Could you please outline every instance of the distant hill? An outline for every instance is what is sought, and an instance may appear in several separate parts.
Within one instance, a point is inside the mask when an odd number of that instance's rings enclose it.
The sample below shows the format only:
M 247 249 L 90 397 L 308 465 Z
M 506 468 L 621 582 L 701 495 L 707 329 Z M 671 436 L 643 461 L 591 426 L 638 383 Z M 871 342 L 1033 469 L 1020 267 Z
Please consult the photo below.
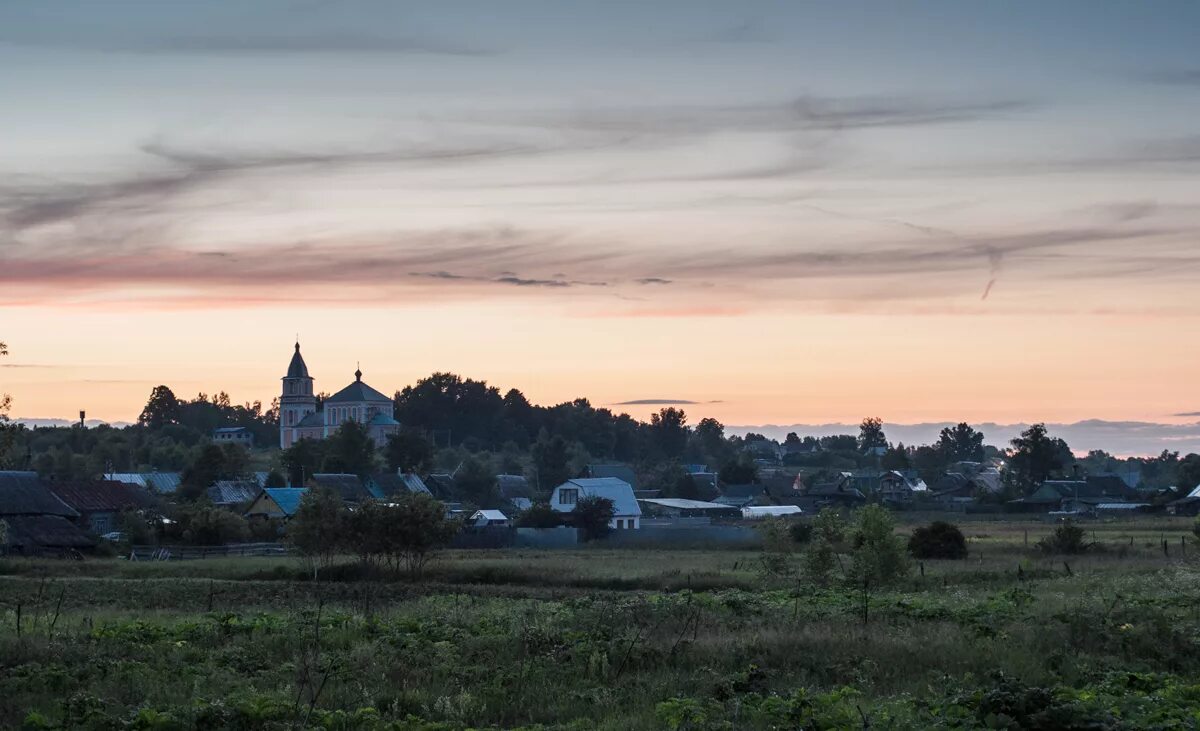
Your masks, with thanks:
M 1200 423 L 1171 424 L 1150 422 L 1090 419 L 1067 424 L 1047 422 L 1047 428 L 1053 436 L 1063 438 L 1078 455 L 1097 448 L 1121 457 L 1158 455 L 1164 450 L 1185 454 L 1200 451 Z M 858 434 L 858 424 L 827 424 L 795 424 L 789 425 L 727 426 L 727 433 L 743 435 L 749 432 L 759 433 L 782 442 L 790 431 L 802 437 L 808 435 L 817 437 L 836 434 Z M 898 424 L 884 422 L 884 430 L 889 441 L 913 445 L 928 444 L 936 441 L 941 428 L 954 425 L 949 422 Z M 1003 447 L 1030 424 L 1016 424 L 976 423 L 972 427 L 984 432 L 986 444 Z
M 63 427 L 72 426 L 78 423 L 77 420 L 70 420 L 58 418 L 39 418 L 20 417 L 13 419 L 14 422 L 22 424 L 30 428 L 37 427 Z M 115 428 L 121 428 L 132 425 L 132 423 L 123 421 L 109 422 L 96 419 L 89 419 L 84 422 L 87 427 L 94 427 L 106 424 Z

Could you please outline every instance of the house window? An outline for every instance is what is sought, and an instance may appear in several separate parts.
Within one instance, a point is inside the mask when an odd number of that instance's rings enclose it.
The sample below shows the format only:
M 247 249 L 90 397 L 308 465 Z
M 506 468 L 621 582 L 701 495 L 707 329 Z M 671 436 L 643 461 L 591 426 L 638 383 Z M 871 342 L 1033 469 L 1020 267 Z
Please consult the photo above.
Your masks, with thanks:
M 577 503 L 578 497 L 578 489 L 567 488 L 565 489 L 561 489 L 559 495 L 559 504 L 564 505 L 573 505 Z

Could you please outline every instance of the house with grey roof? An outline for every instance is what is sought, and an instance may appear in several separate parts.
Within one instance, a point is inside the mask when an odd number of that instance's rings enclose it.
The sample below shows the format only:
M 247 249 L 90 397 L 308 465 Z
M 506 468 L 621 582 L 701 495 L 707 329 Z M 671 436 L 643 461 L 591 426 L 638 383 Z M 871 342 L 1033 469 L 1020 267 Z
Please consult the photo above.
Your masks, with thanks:
M 631 485 L 626 481 L 610 477 L 604 478 L 578 478 L 567 481 L 556 487 L 550 497 L 550 507 L 556 511 L 565 513 L 573 511 L 580 500 L 586 497 L 596 497 L 611 500 L 615 512 L 609 526 L 618 530 L 635 530 L 640 528 L 642 512 Z
M 250 502 L 255 499 L 261 489 L 258 483 L 252 480 L 219 480 L 205 490 L 209 500 L 214 506 L 221 507 L 239 506 Z
M 388 498 L 419 493 L 430 495 L 430 491 L 422 479 L 414 473 L 397 473 L 380 473 L 369 476 L 366 480 L 368 491 L 382 494 Z
M 252 432 L 246 427 L 220 427 L 213 430 L 211 437 L 211 441 L 215 444 L 221 446 L 229 444 L 234 444 L 249 449 L 254 446 L 254 437 Z
M 388 496 L 380 489 L 369 482 L 365 482 L 356 475 L 345 473 L 316 473 L 310 477 L 308 487 L 316 489 L 329 489 L 340 497 L 345 502 L 349 504 L 355 504 L 374 499 L 384 499 Z

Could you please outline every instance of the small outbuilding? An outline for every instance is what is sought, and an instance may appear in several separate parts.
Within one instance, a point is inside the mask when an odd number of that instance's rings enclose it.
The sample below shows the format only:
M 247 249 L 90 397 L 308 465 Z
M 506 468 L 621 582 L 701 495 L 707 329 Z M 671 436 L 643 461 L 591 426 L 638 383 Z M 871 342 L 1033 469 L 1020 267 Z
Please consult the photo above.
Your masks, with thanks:
M 295 514 L 307 490 L 307 488 L 263 488 L 244 513 L 245 518 L 276 519 L 288 520 Z
M 498 510 L 479 510 L 470 516 L 468 523 L 475 527 L 499 527 L 508 526 L 510 522 L 507 516 L 502 512 Z

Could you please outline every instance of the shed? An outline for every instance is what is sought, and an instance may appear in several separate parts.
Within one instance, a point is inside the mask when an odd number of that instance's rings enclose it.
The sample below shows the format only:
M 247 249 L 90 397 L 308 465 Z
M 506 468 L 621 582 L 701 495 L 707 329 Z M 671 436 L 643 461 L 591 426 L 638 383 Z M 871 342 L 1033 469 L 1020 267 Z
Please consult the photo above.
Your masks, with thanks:
M 645 506 L 647 513 L 677 517 L 705 517 L 736 516 L 740 513 L 736 507 L 720 503 L 679 498 L 656 498 L 652 499 L 642 499 L 637 502 Z
M 490 527 L 505 526 L 509 525 L 509 519 L 504 513 L 498 510 L 479 510 L 470 516 L 469 523 L 476 527 Z

